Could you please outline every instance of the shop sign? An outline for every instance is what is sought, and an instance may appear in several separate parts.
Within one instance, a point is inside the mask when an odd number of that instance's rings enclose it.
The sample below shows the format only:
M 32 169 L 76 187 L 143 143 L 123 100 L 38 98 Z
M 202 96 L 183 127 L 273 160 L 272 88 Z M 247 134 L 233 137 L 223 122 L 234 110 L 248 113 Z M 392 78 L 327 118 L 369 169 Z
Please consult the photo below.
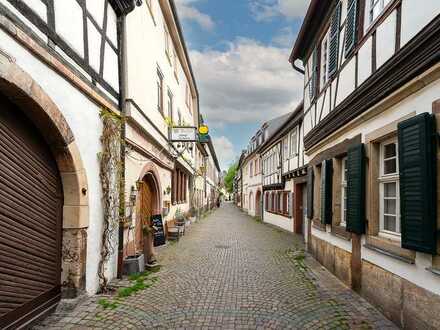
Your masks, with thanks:
M 197 128 L 195 127 L 175 127 L 171 128 L 171 141 L 174 142 L 196 142 L 197 140 Z

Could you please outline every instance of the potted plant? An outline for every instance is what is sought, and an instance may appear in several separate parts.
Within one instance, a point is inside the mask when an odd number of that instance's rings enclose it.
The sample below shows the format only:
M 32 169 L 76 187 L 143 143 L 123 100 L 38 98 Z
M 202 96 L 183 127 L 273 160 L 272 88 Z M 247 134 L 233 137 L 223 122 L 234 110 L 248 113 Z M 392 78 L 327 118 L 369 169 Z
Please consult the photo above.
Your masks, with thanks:
M 145 268 L 145 264 L 144 255 L 143 253 L 136 252 L 136 240 L 134 239 L 133 250 L 132 250 L 130 255 L 129 255 L 124 259 L 123 266 L 123 272 L 125 275 L 129 275 L 137 273 L 143 272 Z M 134 237 L 134 226 L 130 226 L 129 229 L 129 237 L 131 233 Z

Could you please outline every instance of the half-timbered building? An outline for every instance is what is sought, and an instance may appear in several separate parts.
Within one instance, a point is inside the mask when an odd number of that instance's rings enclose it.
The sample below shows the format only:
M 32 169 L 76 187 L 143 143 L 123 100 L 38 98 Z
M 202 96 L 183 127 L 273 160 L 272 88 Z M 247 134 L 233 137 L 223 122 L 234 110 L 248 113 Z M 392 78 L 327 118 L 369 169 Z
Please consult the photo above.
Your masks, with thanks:
M 53 308 L 62 295 L 72 298 L 85 289 L 89 294 L 96 293 L 102 284 L 116 275 L 116 253 L 103 254 L 103 246 L 117 248 L 117 233 L 103 236 L 103 228 L 110 223 L 117 229 L 119 207 L 115 204 L 105 204 L 110 199 L 116 203 L 119 197 L 118 172 L 117 167 L 104 170 L 103 157 L 111 161 L 119 162 L 119 127 L 116 123 L 120 115 L 120 25 L 126 14 L 135 8 L 132 1 L 101 0 L 23 1 L 1 0 L 0 5 L 0 263 L 0 328 L 13 328 L 24 327 L 35 318 Z M 107 149 L 102 137 L 109 132 L 108 118 L 117 118 L 110 126 L 111 149 Z M 102 185 L 103 180 L 115 183 L 111 191 Z
M 267 141 L 271 138 L 284 123 L 288 116 L 288 113 L 266 122 L 259 129 L 250 140 L 247 148 L 244 152 L 243 157 L 241 160 L 240 167 L 242 170 L 242 180 L 243 208 L 249 215 L 261 218 L 262 216 L 263 199 L 262 198 L 263 170 L 262 166 L 261 149 L 265 146 Z
M 436 328 L 440 326 L 440 255 L 439 234 L 440 222 L 437 211 L 439 178 L 436 174 L 438 153 L 438 124 L 440 117 L 440 2 L 433 0 L 420 2 L 409 0 L 344 0 L 322 1 L 312 0 L 290 57 L 293 67 L 304 74 L 304 144 L 310 165 L 308 172 L 308 217 L 312 223 L 308 232 L 311 250 L 319 261 L 346 283 L 357 290 L 399 326 L 407 328 Z
M 263 218 L 264 222 L 270 223 L 286 230 L 300 234 L 303 233 L 303 204 L 303 191 L 306 192 L 306 161 L 302 142 L 303 138 L 303 108 L 301 103 L 287 118 L 283 124 L 278 129 L 266 143 L 261 151 L 263 167 L 263 174 L 264 208 Z

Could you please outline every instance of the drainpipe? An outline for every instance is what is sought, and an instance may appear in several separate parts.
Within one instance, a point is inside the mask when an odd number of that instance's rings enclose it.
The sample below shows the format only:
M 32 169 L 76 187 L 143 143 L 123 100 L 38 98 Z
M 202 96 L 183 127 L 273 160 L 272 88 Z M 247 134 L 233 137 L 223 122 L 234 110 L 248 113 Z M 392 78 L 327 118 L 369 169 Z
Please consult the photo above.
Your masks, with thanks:
M 125 159 L 126 147 L 125 143 L 126 135 L 126 124 L 127 102 L 125 101 L 127 96 L 127 66 L 126 31 L 126 17 L 127 13 L 123 13 L 118 19 L 118 29 L 119 57 L 120 55 L 119 68 L 120 96 L 119 104 L 121 111 L 122 124 L 121 127 L 121 145 L 120 149 L 121 165 L 120 196 L 119 220 L 118 237 L 118 253 L 117 274 L 117 278 L 121 279 L 123 271 L 124 234 L 125 202 L 125 174 L 126 166 Z
M 295 60 L 292 60 L 291 63 L 292 66 L 294 70 L 295 70 L 301 74 L 304 75 L 305 73 L 305 71 L 297 66 L 295 63 Z

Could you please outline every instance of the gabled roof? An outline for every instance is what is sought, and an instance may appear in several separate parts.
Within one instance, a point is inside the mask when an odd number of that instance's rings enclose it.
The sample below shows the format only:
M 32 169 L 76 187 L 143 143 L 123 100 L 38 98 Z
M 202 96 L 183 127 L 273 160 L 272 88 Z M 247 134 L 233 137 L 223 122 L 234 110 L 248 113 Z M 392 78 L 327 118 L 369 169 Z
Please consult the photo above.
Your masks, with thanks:
M 287 120 L 291 117 L 292 113 L 293 112 L 288 113 L 280 116 L 266 122 L 260 127 L 264 128 L 267 132 L 267 139 L 254 150 L 250 153 L 246 155 L 246 150 L 244 150 L 242 155 L 244 155 L 243 161 L 244 161 L 248 158 L 256 153 L 262 149 L 271 138 L 279 129 L 279 128 L 285 124 Z
M 268 146 L 275 141 L 276 141 L 281 137 L 282 137 L 295 126 L 302 121 L 304 115 L 303 110 L 303 102 L 301 102 L 293 112 L 289 113 L 289 115 L 287 119 L 283 122 L 283 124 L 278 127 L 277 131 L 272 134 L 263 145 L 264 147 Z
M 290 112 L 288 113 L 283 115 L 275 118 L 267 122 L 267 127 L 268 137 L 266 141 L 263 144 L 264 145 L 267 140 L 269 140 L 278 130 L 286 121 L 292 114 L 292 112 Z
M 331 0 L 311 0 L 310 4 L 305 17 L 299 33 L 289 58 L 289 62 L 293 64 L 295 60 L 304 58 L 309 48 L 312 44 L 316 38 L 320 27 L 326 14 L 331 8 L 336 3 Z

